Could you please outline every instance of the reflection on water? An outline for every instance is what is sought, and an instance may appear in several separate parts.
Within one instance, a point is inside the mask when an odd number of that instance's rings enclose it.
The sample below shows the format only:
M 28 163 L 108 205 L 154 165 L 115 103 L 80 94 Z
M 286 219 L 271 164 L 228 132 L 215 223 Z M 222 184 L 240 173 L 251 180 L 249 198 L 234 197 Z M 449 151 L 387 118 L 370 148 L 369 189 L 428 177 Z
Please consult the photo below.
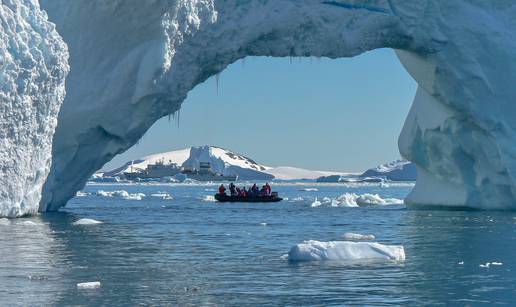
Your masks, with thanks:
M 407 243 L 406 248 L 411 261 L 407 263 L 411 272 L 418 272 L 418 278 L 414 279 L 413 287 L 406 290 L 412 295 L 418 297 L 420 301 L 432 302 L 436 301 L 449 302 L 457 304 L 502 303 L 513 304 L 516 299 L 516 294 L 514 286 L 516 282 L 516 267 L 514 263 L 514 252 L 516 248 L 515 232 L 516 216 L 514 212 L 449 211 L 448 211 L 413 211 L 408 215 L 409 219 L 404 233 Z M 497 262 L 503 265 L 484 268 L 480 266 L 488 262 Z
M 221 204 L 204 200 L 211 192 L 204 186 L 88 186 L 86 190 L 90 195 L 74 199 L 64 212 L 14 221 L 0 220 L 0 295 L 3 305 L 138 305 L 251 305 L 329 305 L 333 304 L 372 305 L 429 305 L 447 303 L 462 305 L 484 303 L 512 303 L 516 300 L 514 264 L 516 214 L 505 212 L 419 211 L 407 210 L 402 206 L 356 208 L 310 207 L 315 198 L 336 197 L 344 193 L 377 193 L 384 197 L 402 198 L 411 187 L 347 186 L 317 186 L 318 191 L 303 191 L 299 186 L 287 185 L 277 188 L 283 196 L 297 201 L 287 201 L 277 204 Z M 407 257 L 405 263 L 369 263 L 365 264 L 327 263 L 290 263 L 281 257 L 295 244 L 308 239 L 327 241 L 339 239 L 344 232 L 371 233 L 383 244 L 404 244 Z M 93 195 L 99 190 L 126 190 L 130 193 L 143 193 L 148 196 L 139 201 Z M 98 281 L 102 283 L 101 289 L 87 290 L 77 289 L 76 283 Z M 72 225 L 79 218 L 92 218 L 105 223 L 95 225 Z M 160 191 L 173 195 L 173 200 L 149 196 Z M 487 262 L 502 262 L 501 266 L 478 267 Z
M 63 286 L 63 274 L 66 269 L 66 264 L 63 257 L 68 251 L 58 234 L 51 230 L 48 222 L 38 216 L 33 218 L 12 220 L 0 219 L 0 296 L 2 305 L 26 305 L 30 304 L 45 305 L 55 304 L 57 298 L 55 294 L 59 292 Z

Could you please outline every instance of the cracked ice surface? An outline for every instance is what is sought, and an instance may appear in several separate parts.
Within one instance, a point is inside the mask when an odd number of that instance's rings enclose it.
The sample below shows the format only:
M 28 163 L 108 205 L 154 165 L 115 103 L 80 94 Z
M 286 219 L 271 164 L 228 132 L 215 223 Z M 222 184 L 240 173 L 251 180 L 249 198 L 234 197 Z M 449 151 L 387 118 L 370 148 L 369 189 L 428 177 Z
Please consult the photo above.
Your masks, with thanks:
M 55 30 L 55 26 L 47 21 L 47 15 L 40 9 L 37 1 L 27 0 L 1 0 L 0 5 L 0 216 L 14 217 L 38 212 L 42 187 L 50 168 L 52 139 L 57 122 L 57 115 L 65 94 L 64 81 L 68 70 L 66 46 Z
M 508 1 L 424 0 L 407 1 L 385 0 L 354 1 L 288 0 L 226 0 L 152 0 L 144 4 L 137 0 L 88 1 L 42 0 L 41 2 L 70 48 L 72 70 L 67 81 L 67 96 L 61 112 L 54 142 L 52 171 L 46 184 L 40 210 L 56 210 L 81 189 L 90 175 L 117 154 L 132 146 L 158 118 L 177 111 L 188 92 L 198 84 L 222 71 L 226 66 L 245 56 L 302 56 L 351 57 L 376 48 L 394 48 L 403 64 L 420 85 L 399 141 L 400 150 L 403 156 L 417 165 L 419 177 L 415 188 L 406 201 L 410 204 L 465 206 L 483 208 L 515 208 L 516 146 L 515 148 L 516 109 L 513 101 L 516 96 L 516 70 L 512 68 L 516 60 L 513 35 L 516 31 L 516 5 Z

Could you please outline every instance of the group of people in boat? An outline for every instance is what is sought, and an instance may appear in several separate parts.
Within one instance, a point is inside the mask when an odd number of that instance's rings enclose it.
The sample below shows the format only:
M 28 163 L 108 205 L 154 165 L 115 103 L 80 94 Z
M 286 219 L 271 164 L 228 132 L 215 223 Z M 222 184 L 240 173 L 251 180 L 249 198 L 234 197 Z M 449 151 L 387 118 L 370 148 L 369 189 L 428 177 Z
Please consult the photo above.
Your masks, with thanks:
M 229 187 L 230 196 L 243 197 L 266 197 L 271 196 L 271 186 L 267 183 L 263 185 L 261 189 L 255 184 L 248 189 L 245 186 L 241 188 L 237 186 L 233 183 L 230 183 L 228 189 Z M 226 195 L 226 187 L 221 183 L 218 190 L 220 195 Z

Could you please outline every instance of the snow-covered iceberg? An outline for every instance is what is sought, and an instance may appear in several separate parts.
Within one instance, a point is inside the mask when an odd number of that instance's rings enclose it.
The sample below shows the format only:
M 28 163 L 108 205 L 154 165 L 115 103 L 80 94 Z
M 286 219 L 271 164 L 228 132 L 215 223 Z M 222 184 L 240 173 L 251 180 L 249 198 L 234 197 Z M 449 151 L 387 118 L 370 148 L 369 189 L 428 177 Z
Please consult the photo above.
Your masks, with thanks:
M 297 262 L 308 261 L 346 261 L 369 260 L 380 260 L 405 261 L 405 254 L 403 246 L 393 245 L 385 245 L 374 242 L 360 242 L 338 241 L 322 242 L 320 241 L 310 240 L 293 246 L 288 254 L 288 260 Z
M 40 0 L 42 5 L 69 47 L 71 70 L 66 83 L 66 98 L 59 114 L 59 121 L 53 144 L 52 168 L 45 185 L 40 211 L 54 210 L 62 206 L 83 187 L 88 177 L 113 157 L 131 147 L 157 119 L 177 112 L 190 90 L 237 60 L 247 56 L 282 56 L 351 57 L 376 48 L 394 48 L 401 61 L 419 85 L 414 102 L 399 139 L 399 146 L 402 156 L 415 163 L 418 173 L 417 185 L 407 199 L 408 204 L 463 206 L 479 208 L 516 208 L 516 145 L 515 69 L 516 57 L 513 35 L 516 31 L 516 5 L 510 1 L 459 1 L 437 0 L 394 1 L 374 0 L 369 1 L 271 0 L 230 1 L 209 0 L 151 1 L 142 5 L 141 1 L 103 1 Z M 31 203 L 37 198 L 39 182 L 45 177 L 45 155 L 60 99 L 65 53 L 53 31 L 34 1 L 2 1 L 2 18 L 11 14 L 5 9 L 19 4 L 28 10 L 15 10 L 14 24 L 20 25 L 14 33 L 6 31 L 8 26 L 2 24 L 3 42 L 19 39 L 31 55 L 45 39 L 22 42 L 26 38 L 41 32 L 42 37 L 53 37 L 55 43 L 41 49 L 42 54 L 49 55 L 48 61 L 11 61 L 15 67 L 2 65 L 2 79 L 8 72 L 23 72 L 15 65 L 37 65 L 36 74 L 50 68 L 57 78 L 34 78 L 37 83 L 23 82 L 34 76 L 16 74 L 15 78 L 36 91 L 31 97 L 45 102 L 42 112 L 53 116 L 25 114 L 30 108 L 16 108 L 11 102 L 27 101 L 19 90 L 2 88 L 9 98 L 3 118 L 8 132 L 18 122 L 24 133 L 4 137 L 2 147 L 7 163 L 19 155 L 28 161 L 8 167 L 8 174 L 16 178 L 2 196 L 14 201 L 10 208 L 19 203 Z M 41 130 L 49 130 L 24 146 L 23 135 L 34 136 Z M 19 58 L 27 53 L 10 52 L 1 61 Z M 24 27 L 37 27 L 21 37 L 16 34 Z M 27 178 L 29 174 L 39 174 L 23 182 L 16 179 Z
M 12 217 L 37 213 L 43 185 L 50 169 L 52 140 L 57 122 L 57 115 L 65 94 L 64 82 L 68 70 L 66 46 L 53 25 L 47 20 L 47 16 L 39 7 L 37 0 L 5 0 L 0 2 L 0 216 Z

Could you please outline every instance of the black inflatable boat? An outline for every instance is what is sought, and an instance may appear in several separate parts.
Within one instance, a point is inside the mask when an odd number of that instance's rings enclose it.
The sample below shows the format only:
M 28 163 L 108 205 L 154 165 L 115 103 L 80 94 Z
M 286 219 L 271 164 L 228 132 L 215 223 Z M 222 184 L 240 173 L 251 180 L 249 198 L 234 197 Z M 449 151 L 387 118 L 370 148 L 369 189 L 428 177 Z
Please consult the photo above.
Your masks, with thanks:
M 235 196 L 231 196 L 223 194 L 217 194 L 214 196 L 217 201 L 222 202 L 240 202 L 257 203 L 278 202 L 284 199 L 280 197 L 279 198 L 277 192 L 273 192 L 270 196 L 259 196 L 249 197 Z

